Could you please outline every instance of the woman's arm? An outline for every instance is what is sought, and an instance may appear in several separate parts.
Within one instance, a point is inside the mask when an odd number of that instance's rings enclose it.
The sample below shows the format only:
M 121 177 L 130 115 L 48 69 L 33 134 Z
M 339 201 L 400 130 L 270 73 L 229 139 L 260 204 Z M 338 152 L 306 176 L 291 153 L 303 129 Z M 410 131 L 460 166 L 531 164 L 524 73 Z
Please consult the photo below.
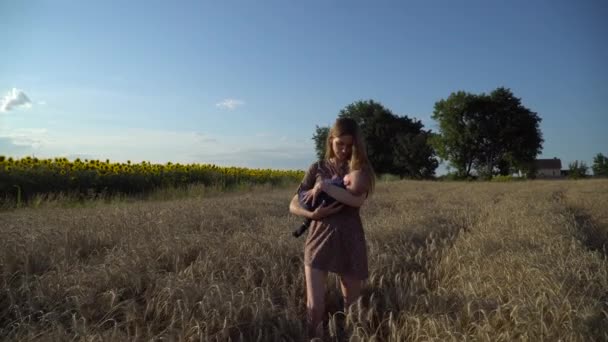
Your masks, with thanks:
M 336 201 L 330 205 L 322 206 L 318 207 L 312 212 L 301 207 L 298 198 L 297 193 L 291 200 L 289 208 L 291 213 L 300 216 L 313 220 L 319 220 L 327 216 L 334 214 L 342 209 L 343 205 Z
M 351 177 L 351 184 L 349 188 L 350 191 L 344 189 L 337 186 L 325 183 L 321 184 L 321 190 L 325 192 L 339 202 L 354 207 L 361 207 L 367 197 L 367 193 L 369 189 L 370 185 L 369 179 L 364 172 L 358 170 L 350 173 Z
M 307 203 L 312 199 L 312 206 L 315 206 L 318 195 L 322 192 L 321 189 L 321 183 L 323 182 L 318 180 L 315 184 L 313 188 L 305 192 L 303 196 L 303 200 L 306 204 Z
M 289 209 L 290 213 L 313 220 L 317 220 L 333 214 L 341 210 L 343 206 L 338 202 L 325 206 L 319 206 L 313 211 L 307 210 L 300 205 L 299 200 L 299 192 L 308 190 L 308 197 L 312 197 L 314 201 L 320 190 L 320 185 L 315 185 L 316 181 L 321 179 L 318 170 L 318 163 L 313 163 L 309 168 L 304 177 L 294 196 L 290 202 Z
M 322 186 L 322 190 L 332 197 L 337 201 L 352 207 L 361 207 L 365 200 L 365 196 L 361 195 L 357 196 L 352 194 L 348 191 L 344 189 L 334 185 L 324 183 Z
M 289 208 L 290 213 L 291 213 L 295 215 L 300 216 L 311 219 L 312 215 L 312 212 L 301 207 L 300 203 L 299 205 L 298 195 L 296 193 L 292 199 L 290 203 Z

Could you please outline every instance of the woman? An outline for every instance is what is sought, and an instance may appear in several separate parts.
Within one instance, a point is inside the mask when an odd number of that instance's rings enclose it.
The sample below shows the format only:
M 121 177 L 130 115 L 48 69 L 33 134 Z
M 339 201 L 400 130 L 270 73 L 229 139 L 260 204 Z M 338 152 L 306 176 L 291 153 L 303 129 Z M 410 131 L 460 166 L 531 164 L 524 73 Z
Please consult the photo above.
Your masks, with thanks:
M 358 299 L 364 281 L 368 276 L 368 266 L 366 242 L 359 211 L 369 192 L 373 191 L 375 180 L 374 173 L 367 156 L 364 140 L 357 124 L 354 120 L 346 118 L 338 118 L 329 132 L 326 144 L 326 154 L 324 159 L 311 165 L 290 204 L 290 213 L 312 219 L 305 245 L 305 272 L 307 295 L 307 325 L 309 336 L 321 337 L 323 333 L 322 319 L 324 314 L 325 290 L 328 271 L 339 275 L 345 310 Z M 302 208 L 298 199 L 299 190 L 308 190 L 306 198 L 314 202 L 319 194 L 323 191 L 337 200 L 332 205 L 322 206 L 312 211 Z M 357 190 L 354 194 L 322 180 L 341 177 L 350 172 L 352 185 Z

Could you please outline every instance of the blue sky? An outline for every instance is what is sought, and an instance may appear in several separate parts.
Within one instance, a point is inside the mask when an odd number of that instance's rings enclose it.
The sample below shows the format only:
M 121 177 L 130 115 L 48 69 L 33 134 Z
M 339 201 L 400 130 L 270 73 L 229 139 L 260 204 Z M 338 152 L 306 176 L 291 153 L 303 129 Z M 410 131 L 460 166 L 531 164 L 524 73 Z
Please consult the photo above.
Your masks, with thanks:
M 115 161 L 194 162 L 264 168 L 303 169 L 315 159 L 311 137 L 316 125 L 331 125 L 341 108 L 356 100 L 377 100 L 397 114 L 420 119 L 430 130 L 438 127 L 430 118 L 435 102 L 459 90 L 481 93 L 503 86 L 511 89 L 524 105 L 540 115 L 545 142 L 542 157 L 560 157 L 564 165 L 576 159 L 590 163 L 597 152 L 608 154 L 608 111 L 604 103 L 608 96 L 608 23 L 608 3 L 602 1 L 152 1 L 0 1 L 0 28 L 3 45 L 0 62 L 0 97 L 4 103 L 0 118 L 0 155 L 110 159 Z

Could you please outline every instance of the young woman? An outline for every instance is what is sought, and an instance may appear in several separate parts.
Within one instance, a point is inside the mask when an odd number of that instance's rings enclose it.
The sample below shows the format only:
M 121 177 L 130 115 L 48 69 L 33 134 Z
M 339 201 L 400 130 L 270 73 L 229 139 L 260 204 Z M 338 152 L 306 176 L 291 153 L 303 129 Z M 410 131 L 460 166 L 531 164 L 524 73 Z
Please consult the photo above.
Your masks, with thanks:
M 305 245 L 305 273 L 307 293 L 307 321 L 309 336 L 321 337 L 323 333 L 324 298 L 328 271 L 339 275 L 345 310 L 358 299 L 364 281 L 368 276 L 368 266 L 366 242 L 359 211 L 369 193 L 374 190 L 375 176 L 366 153 L 365 143 L 356 121 L 346 118 L 338 118 L 330 130 L 326 144 L 326 154 L 324 159 L 311 165 L 290 204 L 290 213 L 312 219 Z M 307 198 L 312 201 L 323 191 L 337 200 L 332 205 L 319 207 L 313 211 L 305 210 L 299 203 L 298 192 L 302 190 L 308 190 Z M 342 177 L 349 172 L 355 194 L 322 180 L 336 177 Z

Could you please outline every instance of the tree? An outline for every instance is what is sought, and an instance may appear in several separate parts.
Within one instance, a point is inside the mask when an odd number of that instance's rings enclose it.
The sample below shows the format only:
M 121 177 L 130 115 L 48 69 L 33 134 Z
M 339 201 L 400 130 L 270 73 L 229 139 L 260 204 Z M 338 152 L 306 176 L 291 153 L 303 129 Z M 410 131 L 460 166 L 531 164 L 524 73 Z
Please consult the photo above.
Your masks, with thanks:
M 576 160 L 574 162 L 570 163 L 569 164 L 569 168 L 568 177 L 573 179 L 577 179 L 586 177 L 589 169 L 585 162 Z
M 316 126 L 315 132 L 312 139 L 315 143 L 315 149 L 317 157 L 320 160 L 324 158 L 326 149 L 326 143 L 327 137 L 329 133 L 329 127 L 324 127 Z
M 436 102 L 432 118 L 439 123 L 439 134 L 433 137 L 432 144 L 440 158 L 447 160 L 456 169 L 459 176 L 468 178 L 474 170 L 481 177 L 488 178 L 498 174 L 506 175 L 516 169 L 526 170 L 532 167 L 535 156 L 541 152 L 543 140 L 539 127 L 541 120 L 538 115 L 522 105 L 520 99 L 515 97 L 509 89 L 497 88 L 488 95 L 483 93 L 478 95 L 461 91 L 451 94 L 446 100 L 442 99 Z
M 420 130 L 419 134 L 403 134 L 395 136 L 391 143 L 393 146 L 393 166 L 388 173 L 398 174 L 402 177 L 407 176 L 411 178 L 421 179 L 426 179 L 434 177 L 435 171 L 439 164 L 434 150 L 428 141 L 431 134 L 429 131 Z
M 468 177 L 471 173 L 475 157 L 479 153 L 476 149 L 476 135 L 475 128 L 472 123 L 474 122 L 473 113 L 471 109 L 475 100 L 475 96 L 461 91 L 456 93 L 452 93 L 446 100 L 441 100 L 436 103 L 434 112 L 432 118 L 439 123 L 440 134 L 436 134 L 432 137 L 431 142 L 436 151 L 438 156 L 443 159 L 448 160 L 459 176 Z
M 356 101 L 342 109 L 338 115 L 341 119 L 345 117 L 354 119 L 359 125 L 366 142 L 367 153 L 376 173 L 392 173 L 401 177 L 420 178 L 428 178 L 433 177 L 438 164 L 433 148 L 427 142 L 433 133 L 423 130 L 423 125 L 420 121 L 411 119 L 406 116 L 398 116 L 377 102 L 370 100 L 368 101 Z M 330 128 L 317 126 L 314 138 L 317 156 L 323 156 L 325 151 L 325 142 Z
M 594 176 L 603 177 L 608 177 L 608 157 L 604 156 L 602 153 L 598 153 L 594 158 L 592 168 L 594 175 Z

